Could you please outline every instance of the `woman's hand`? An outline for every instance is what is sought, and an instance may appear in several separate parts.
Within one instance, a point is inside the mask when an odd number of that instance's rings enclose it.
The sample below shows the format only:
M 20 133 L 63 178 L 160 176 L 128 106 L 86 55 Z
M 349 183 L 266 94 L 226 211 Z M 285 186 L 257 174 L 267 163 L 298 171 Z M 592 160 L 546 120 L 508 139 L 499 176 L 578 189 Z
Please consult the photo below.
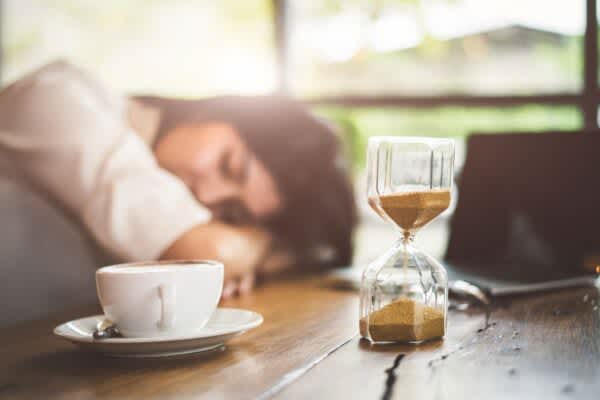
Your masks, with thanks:
M 244 295 L 250 293 L 254 287 L 256 275 L 255 276 L 255 271 L 249 271 L 240 277 L 236 277 L 225 282 L 223 287 L 222 298 L 227 299 L 233 297 L 237 295 Z
M 272 241 L 271 235 L 265 230 L 254 227 L 236 227 L 216 222 L 198 225 L 182 235 L 161 255 L 161 259 L 211 259 L 221 261 L 224 265 L 224 280 L 223 299 L 239 294 L 244 294 L 250 292 L 254 285 L 257 267 L 267 258 Z

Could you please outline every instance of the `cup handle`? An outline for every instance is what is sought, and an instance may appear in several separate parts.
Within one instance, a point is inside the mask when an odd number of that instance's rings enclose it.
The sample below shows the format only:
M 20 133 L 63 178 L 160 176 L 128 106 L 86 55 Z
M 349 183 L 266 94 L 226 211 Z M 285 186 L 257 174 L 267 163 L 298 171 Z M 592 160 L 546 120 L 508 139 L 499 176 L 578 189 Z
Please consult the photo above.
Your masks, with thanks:
M 165 284 L 161 284 L 158 288 L 158 294 L 161 301 L 161 318 L 158 324 L 159 328 L 163 330 L 170 329 L 174 323 L 175 317 L 175 298 L 176 293 L 174 285 Z

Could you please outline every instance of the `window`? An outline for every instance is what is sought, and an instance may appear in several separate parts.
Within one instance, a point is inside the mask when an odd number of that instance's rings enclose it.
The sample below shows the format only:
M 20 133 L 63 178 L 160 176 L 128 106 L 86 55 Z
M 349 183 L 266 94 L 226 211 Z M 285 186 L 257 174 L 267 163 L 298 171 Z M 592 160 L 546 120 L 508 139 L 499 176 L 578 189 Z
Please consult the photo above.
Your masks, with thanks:
M 345 126 L 360 130 L 360 138 L 382 133 L 462 136 L 477 131 L 527 130 L 596 128 L 600 102 L 598 53 L 597 0 L 546 1 L 542 0 L 323 0 L 127 0 L 2 0 L 2 38 L 1 81 L 3 85 L 55 57 L 67 57 L 97 74 L 117 88 L 129 92 L 191 97 L 200 97 L 227 94 L 256 94 L 285 92 L 310 103 Z
M 353 0 L 291 0 L 290 21 L 291 30 L 290 45 L 290 79 L 293 92 L 303 96 L 386 95 L 430 96 L 450 94 L 487 95 L 525 95 L 549 93 L 576 93 L 582 89 L 582 50 L 585 25 L 585 1 L 581 0 L 549 2 L 545 0 L 387 0 L 375 1 Z
M 2 84 L 9 82 L 38 66 L 58 57 L 65 57 L 97 74 L 116 88 L 130 92 L 185 96 L 204 96 L 228 93 L 257 94 L 275 90 L 276 79 L 272 19 L 272 5 L 270 0 L 218 1 L 188 0 L 4 0 L 2 18 Z

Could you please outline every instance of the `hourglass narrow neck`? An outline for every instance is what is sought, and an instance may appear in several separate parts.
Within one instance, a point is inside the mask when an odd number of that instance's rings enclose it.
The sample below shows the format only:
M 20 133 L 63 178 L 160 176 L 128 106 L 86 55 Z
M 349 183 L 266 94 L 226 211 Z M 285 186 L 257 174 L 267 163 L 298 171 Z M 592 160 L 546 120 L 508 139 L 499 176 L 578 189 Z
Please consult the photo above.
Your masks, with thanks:
M 410 246 L 413 241 L 415 236 L 414 232 L 408 231 L 402 231 L 400 237 L 397 242 L 403 246 Z

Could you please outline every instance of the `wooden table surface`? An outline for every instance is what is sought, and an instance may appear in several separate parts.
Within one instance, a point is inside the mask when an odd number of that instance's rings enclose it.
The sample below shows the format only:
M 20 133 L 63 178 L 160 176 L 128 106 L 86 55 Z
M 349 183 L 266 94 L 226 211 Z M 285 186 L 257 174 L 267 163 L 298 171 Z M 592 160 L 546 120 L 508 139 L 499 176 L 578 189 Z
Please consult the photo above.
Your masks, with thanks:
M 358 300 L 355 293 L 330 289 L 315 277 L 269 283 L 247 297 L 227 302 L 224 306 L 248 308 L 262 313 L 266 319 L 263 325 L 231 341 L 225 350 L 206 355 L 154 360 L 113 359 L 79 351 L 75 346 L 52 335 L 52 327 L 66 320 L 97 313 L 98 307 L 89 307 L 0 331 L 0 399 L 67 399 L 110 398 L 145 399 L 242 399 L 261 398 L 294 399 L 525 399 L 600 398 L 600 315 L 598 289 L 587 288 L 524 296 L 498 302 L 494 306 L 486 330 L 485 313 L 475 307 L 465 311 L 451 311 L 446 339 L 419 346 L 397 345 L 373 347 L 358 339 Z

